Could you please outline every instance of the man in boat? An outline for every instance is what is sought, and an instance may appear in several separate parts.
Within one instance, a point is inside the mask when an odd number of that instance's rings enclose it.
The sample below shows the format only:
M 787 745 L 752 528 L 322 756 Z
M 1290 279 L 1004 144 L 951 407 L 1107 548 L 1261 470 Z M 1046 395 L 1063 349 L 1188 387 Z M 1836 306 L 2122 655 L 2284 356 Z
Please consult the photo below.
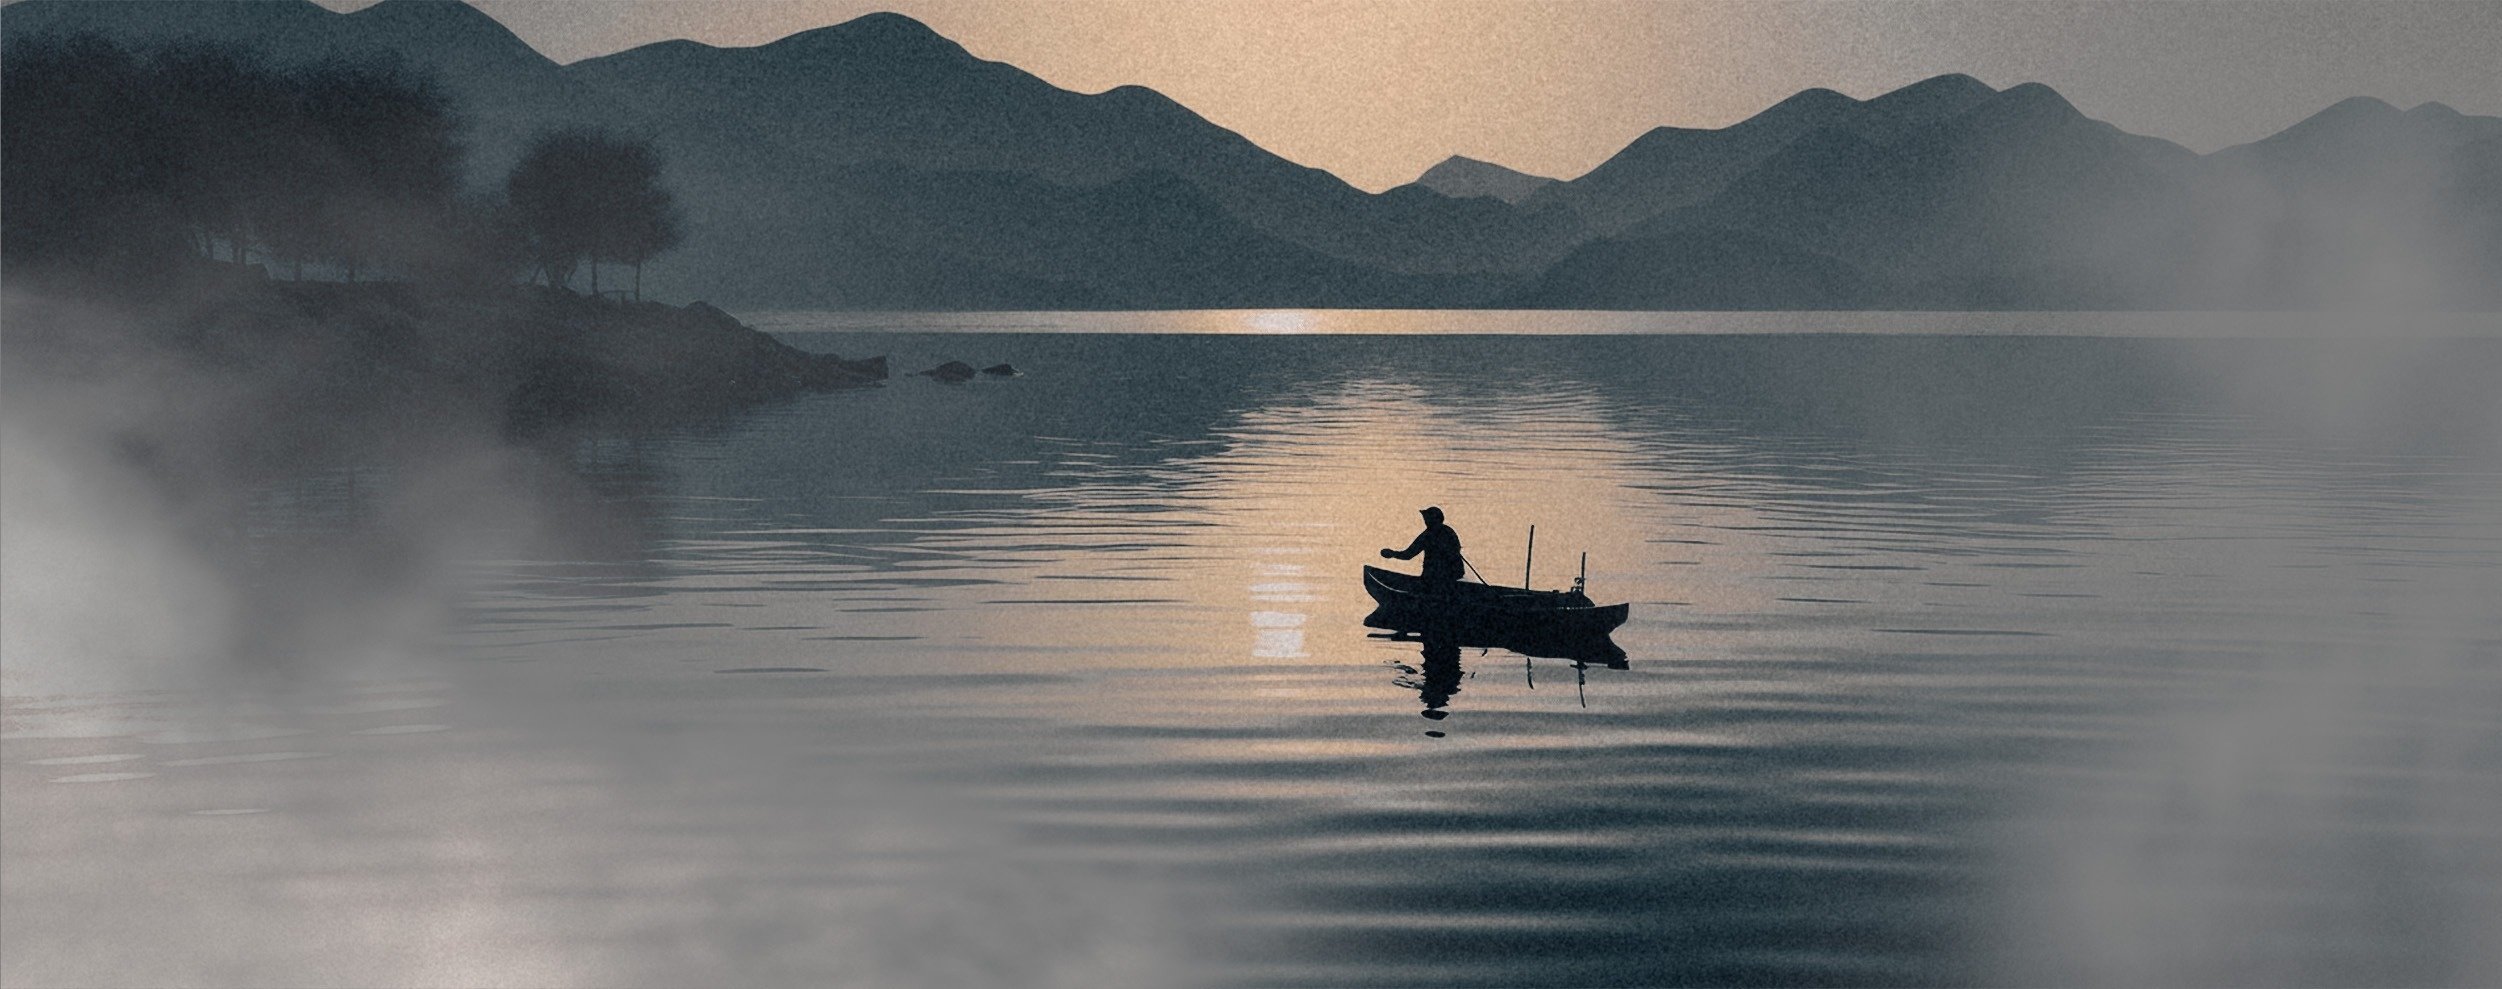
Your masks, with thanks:
M 1460 581 L 1465 566 L 1461 553 L 1461 543 L 1456 531 L 1444 524 L 1444 515 L 1438 507 L 1428 507 L 1421 510 L 1425 527 L 1404 550 L 1381 549 L 1380 553 L 1384 559 L 1410 560 L 1421 554 L 1425 557 L 1421 577 L 1438 590 Z

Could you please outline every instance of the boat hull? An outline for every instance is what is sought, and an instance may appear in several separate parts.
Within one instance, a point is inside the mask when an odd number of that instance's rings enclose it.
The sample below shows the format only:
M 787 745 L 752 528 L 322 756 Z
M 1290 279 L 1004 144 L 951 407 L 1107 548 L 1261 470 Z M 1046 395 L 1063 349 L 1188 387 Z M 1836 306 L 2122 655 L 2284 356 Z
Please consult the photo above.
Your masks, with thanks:
M 1564 639 L 1606 635 L 1628 619 L 1628 604 L 1593 605 L 1586 596 L 1571 591 L 1536 591 L 1462 582 L 1435 585 L 1411 575 L 1365 566 L 1364 587 L 1380 607 L 1375 617 L 1394 624 L 1375 627 L 1430 628 L 1469 633 L 1474 637 L 1511 637 L 1527 639 Z

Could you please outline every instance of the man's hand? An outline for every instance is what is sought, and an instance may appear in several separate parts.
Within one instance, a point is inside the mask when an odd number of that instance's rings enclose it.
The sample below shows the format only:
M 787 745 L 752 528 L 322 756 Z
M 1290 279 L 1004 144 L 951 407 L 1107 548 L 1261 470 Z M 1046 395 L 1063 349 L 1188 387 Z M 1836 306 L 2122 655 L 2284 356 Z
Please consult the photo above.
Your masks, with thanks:
M 1395 559 L 1396 555 L 1394 551 L 1386 548 L 1380 550 L 1380 556 L 1385 559 Z

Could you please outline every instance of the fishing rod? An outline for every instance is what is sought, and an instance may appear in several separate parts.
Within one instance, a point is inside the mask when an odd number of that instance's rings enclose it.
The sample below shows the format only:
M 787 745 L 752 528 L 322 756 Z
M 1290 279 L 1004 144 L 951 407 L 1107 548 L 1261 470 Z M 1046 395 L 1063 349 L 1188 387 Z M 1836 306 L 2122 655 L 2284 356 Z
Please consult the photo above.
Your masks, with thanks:
M 1524 560 L 1524 568 L 1523 589 L 1529 589 L 1531 585 L 1531 567 L 1534 561 L 1535 525 L 1529 526 L 1528 551 Z M 1479 583 L 1490 586 L 1494 586 L 1463 553 L 1461 560 L 1469 572 L 1476 577 Z M 1586 554 L 1584 552 L 1582 565 L 1586 574 Z
M 1535 524 L 1529 526 L 1527 545 L 1527 549 L 1524 560 L 1524 569 L 1523 590 L 1531 589 L 1531 569 L 1534 559 L 1535 531 Z

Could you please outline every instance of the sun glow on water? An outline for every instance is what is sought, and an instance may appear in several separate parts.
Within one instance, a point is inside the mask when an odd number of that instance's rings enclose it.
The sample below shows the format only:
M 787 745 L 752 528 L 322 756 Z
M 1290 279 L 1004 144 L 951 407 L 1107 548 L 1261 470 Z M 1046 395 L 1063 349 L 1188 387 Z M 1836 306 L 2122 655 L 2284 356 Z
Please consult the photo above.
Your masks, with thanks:
M 1247 313 L 1242 323 L 1251 333 L 1286 334 L 1312 332 L 1320 322 L 1319 313 L 1307 310 L 1264 310 Z

